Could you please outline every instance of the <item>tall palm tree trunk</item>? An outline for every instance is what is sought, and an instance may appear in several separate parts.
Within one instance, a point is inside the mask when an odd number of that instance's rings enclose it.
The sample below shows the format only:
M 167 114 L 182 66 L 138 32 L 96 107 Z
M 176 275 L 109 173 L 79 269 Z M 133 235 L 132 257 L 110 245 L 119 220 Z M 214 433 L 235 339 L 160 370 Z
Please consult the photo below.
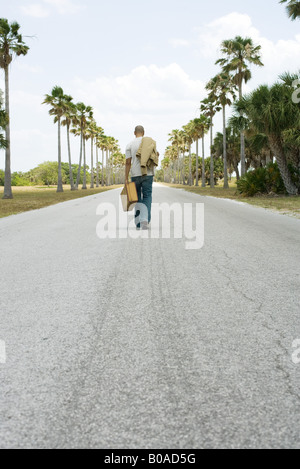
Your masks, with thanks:
M 173 184 L 176 184 L 177 171 L 176 168 L 176 160 L 174 160 L 173 163 Z
M 80 143 L 80 150 L 79 165 L 77 175 L 76 185 L 76 189 L 78 189 L 81 176 L 81 167 L 82 163 L 83 145 L 83 133 L 81 130 Z
M 197 137 L 196 144 L 196 187 L 200 186 L 199 185 L 199 141 Z
M 106 186 L 110 185 L 108 183 L 108 150 L 106 150 L 106 176 L 105 178 L 106 182 Z
M 291 174 L 288 167 L 287 161 L 285 155 L 284 150 L 281 143 L 275 139 L 270 139 L 270 144 L 271 148 L 274 152 L 283 181 L 288 194 L 293 196 L 298 194 L 298 189 L 292 180 Z
M 211 117 L 210 135 L 210 144 L 211 152 L 210 150 L 211 155 L 210 162 L 210 187 L 213 188 L 214 188 L 215 185 L 214 180 L 214 167 L 213 148 L 213 121 Z
M 111 154 L 111 150 L 109 153 L 109 186 L 113 185 L 112 184 L 112 169 Z
M 104 186 L 104 149 L 102 149 L 102 175 L 101 180 L 102 178 L 101 184 L 103 188 Z
M 240 140 L 241 144 L 240 142 L 241 164 L 241 176 L 245 175 L 246 171 L 245 154 L 245 134 L 244 130 L 241 130 Z M 240 83 L 239 86 L 239 99 L 241 100 L 243 95 L 242 92 L 242 83 Z M 240 115 L 243 116 L 243 112 L 242 111 Z
M 178 146 L 178 180 L 177 178 L 178 184 L 180 184 L 180 151 Z
M 91 181 L 90 188 L 94 188 L 94 163 L 93 146 L 93 138 L 91 138 Z
M 57 192 L 63 192 L 62 177 L 61 155 L 61 119 L 62 118 L 58 117 L 58 179 Z
M 202 187 L 206 187 L 206 183 L 205 166 L 205 148 L 204 135 L 202 138 Z
M 71 157 L 70 137 L 70 124 L 67 124 L 67 138 L 68 150 L 69 168 L 69 174 L 71 191 L 74 191 L 75 189 L 74 183 L 72 166 Z
M 10 113 L 9 104 L 9 70 L 8 65 L 5 69 L 5 107 L 6 113 L 8 117 L 8 122 L 6 126 L 5 132 L 6 136 L 7 146 L 5 153 L 5 175 L 4 192 L 3 199 L 12 199 L 13 197 L 11 185 L 11 161 L 10 138 L 10 130 L 9 111 Z
M 228 179 L 227 157 L 227 147 L 226 128 L 226 108 L 224 104 L 223 109 L 223 151 L 224 171 L 224 189 L 228 189 L 229 188 Z
M 191 145 L 189 145 L 189 186 L 192 186 L 192 152 Z
M 87 189 L 86 182 L 86 148 L 85 139 L 83 135 L 83 149 L 84 165 L 83 182 L 82 190 L 86 190 Z
M 96 146 L 96 187 L 98 188 L 100 184 L 99 179 L 99 149 L 97 145 Z

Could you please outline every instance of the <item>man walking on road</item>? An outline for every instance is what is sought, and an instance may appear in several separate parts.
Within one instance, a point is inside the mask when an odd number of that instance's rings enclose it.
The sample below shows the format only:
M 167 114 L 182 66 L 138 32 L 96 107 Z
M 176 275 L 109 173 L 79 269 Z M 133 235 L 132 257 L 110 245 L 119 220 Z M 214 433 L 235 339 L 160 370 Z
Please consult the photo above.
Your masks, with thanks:
M 130 143 L 128 145 L 126 149 L 126 162 L 125 179 L 127 184 L 128 182 L 129 174 L 131 169 L 131 179 L 136 185 L 138 197 L 138 202 L 135 215 L 137 229 L 148 230 L 151 219 L 152 193 L 154 174 L 154 167 L 158 165 L 158 160 L 159 154 L 156 149 L 156 142 L 150 138 L 144 137 L 145 131 L 142 126 L 136 126 L 134 133 L 136 138 Z

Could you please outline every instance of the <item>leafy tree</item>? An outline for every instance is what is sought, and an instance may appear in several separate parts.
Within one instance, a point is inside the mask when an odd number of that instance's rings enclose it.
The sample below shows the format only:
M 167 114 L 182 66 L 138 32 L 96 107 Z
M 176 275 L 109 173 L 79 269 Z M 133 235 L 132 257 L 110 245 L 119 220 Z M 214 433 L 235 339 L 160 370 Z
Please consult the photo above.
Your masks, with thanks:
M 1 18 L 0 21 L 0 68 L 4 69 L 5 79 L 5 109 L 8 119 L 6 126 L 6 135 L 5 139 L 6 141 L 5 173 L 5 177 L 4 194 L 3 199 L 12 199 L 13 197 L 11 186 L 11 159 L 10 136 L 10 117 L 9 94 L 9 67 L 12 62 L 14 56 L 26 55 L 28 53 L 29 47 L 25 45 L 22 36 L 19 31 L 21 26 L 16 22 L 9 24 L 7 19 Z M 3 138 L 2 143 L 3 145 Z
M 41 183 L 47 185 L 53 185 L 57 184 L 58 180 L 58 162 L 52 162 L 48 161 L 38 165 L 33 171 L 36 184 Z
M 15 172 L 13 173 L 12 174 L 12 186 L 28 186 L 32 185 L 32 184 L 28 176 L 28 174 L 20 172 Z
M 261 49 L 261 46 L 254 46 L 253 42 L 251 38 L 243 38 L 237 35 L 234 39 L 224 40 L 221 46 L 221 51 L 224 56 L 215 63 L 221 65 L 225 73 L 229 74 L 233 73 L 233 81 L 238 86 L 239 92 L 239 99 L 241 99 L 243 95 L 242 87 L 243 83 L 247 83 L 252 77 L 252 74 L 248 66 L 248 64 L 263 66 L 260 53 Z M 244 131 L 241 129 L 241 169 L 242 175 L 246 173 L 245 156 L 245 138 Z

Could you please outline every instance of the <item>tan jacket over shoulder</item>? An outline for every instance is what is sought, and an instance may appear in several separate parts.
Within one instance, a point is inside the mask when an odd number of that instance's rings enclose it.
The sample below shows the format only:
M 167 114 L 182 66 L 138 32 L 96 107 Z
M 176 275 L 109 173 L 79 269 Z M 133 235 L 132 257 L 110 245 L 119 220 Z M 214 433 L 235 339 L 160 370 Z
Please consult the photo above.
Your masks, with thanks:
M 154 169 L 154 167 L 158 166 L 159 159 L 158 154 L 156 147 L 156 142 L 152 138 L 148 137 L 143 137 L 141 144 L 137 153 L 136 157 L 140 159 L 141 168 L 142 172 L 142 176 L 147 176 L 147 168 Z

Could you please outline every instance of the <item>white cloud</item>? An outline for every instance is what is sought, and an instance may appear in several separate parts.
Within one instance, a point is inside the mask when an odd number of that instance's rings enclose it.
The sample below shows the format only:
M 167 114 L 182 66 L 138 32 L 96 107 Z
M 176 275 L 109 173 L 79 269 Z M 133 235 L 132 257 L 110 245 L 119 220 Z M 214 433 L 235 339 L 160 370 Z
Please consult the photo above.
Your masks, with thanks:
M 127 75 L 116 77 L 103 76 L 93 81 L 87 82 L 79 78 L 74 82 L 76 100 L 81 100 L 87 104 L 94 106 L 95 116 L 99 124 L 103 126 L 106 132 L 115 135 L 117 129 L 122 149 L 131 137 L 134 126 L 138 124 L 143 124 L 151 135 L 158 140 L 159 146 L 163 150 L 167 143 L 167 136 L 171 129 L 180 127 L 193 118 L 197 116 L 200 103 L 205 94 L 203 81 L 191 79 L 187 73 L 177 64 L 173 63 L 165 67 L 160 67 L 156 65 L 140 66 L 134 69 Z
M 201 55 L 212 60 L 217 60 L 220 56 L 220 47 L 223 40 L 232 38 L 238 35 L 245 37 L 251 37 L 256 45 L 262 45 L 261 55 L 264 66 L 261 70 L 253 66 L 254 75 L 258 79 L 252 82 L 256 86 L 258 82 L 274 82 L 279 74 L 286 70 L 295 71 L 299 68 L 300 58 L 300 35 L 295 36 L 293 39 L 274 42 L 263 36 L 257 28 L 255 28 L 249 15 L 233 12 L 210 23 L 198 31 L 198 48 Z
M 50 5 L 54 7 L 57 11 L 58 13 L 63 15 L 66 14 L 73 14 L 78 12 L 84 8 L 86 8 L 82 5 L 76 4 L 71 0 L 44 0 L 45 3 Z
M 81 97 L 87 102 L 91 100 L 98 102 L 101 107 L 105 106 L 110 109 L 139 112 L 154 114 L 160 111 L 173 111 L 177 112 L 194 102 L 195 97 L 198 99 L 203 91 L 203 83 L 199 80 L 192 80 L 184 70 L 175 63 L 164 67 L 159 67 L 155 65 L 145 66 L 140 66 L 134 69 L 127 75 L 112 78 L 103 76 L 92 82 L 86 83 L 79 79 L 76 82 Z
M 44 18 L 49 16 L 50 12 L 49 10 L 42 5 L 40 4 L 30 4 L 32 5 L 22 6 L 21 8 L 22 12 L 27 16 L 29 16 L 37 18 Z
M 62 15 L 69 14 L 74 14 L 80 11 L 85 8 L 85 6 L 73 3 L 73 0 L 43 0 L 44 5 L 40 3 L 26 5 L 21 7 L 22 12 L 27 16 L 38 18 L 43 18 L 48 17 L 51 13 L 50 7 L 55 8 L 56 12 Z M 45 6 L 48 5 L 49 7 Z
M 219 49 L 223 40 L 232 38 L 238 35 L 244 36 L 249 36 L 253 38 L 259 37 L 259 31 L 253 27 L 251 18 L 247 15 L 233 12 L 223 17 L 221 17 L 204 26 L 199 32 L 198 38 L 201 48 L 201 52 L 204 57 L 214 57 Z
M 175 38 L 171 38 L 169 41 L 169 44 L 173 46 L 174 48 L 181 47 L 187 47 L 191 44 L 190 43 L 188 40 Z

